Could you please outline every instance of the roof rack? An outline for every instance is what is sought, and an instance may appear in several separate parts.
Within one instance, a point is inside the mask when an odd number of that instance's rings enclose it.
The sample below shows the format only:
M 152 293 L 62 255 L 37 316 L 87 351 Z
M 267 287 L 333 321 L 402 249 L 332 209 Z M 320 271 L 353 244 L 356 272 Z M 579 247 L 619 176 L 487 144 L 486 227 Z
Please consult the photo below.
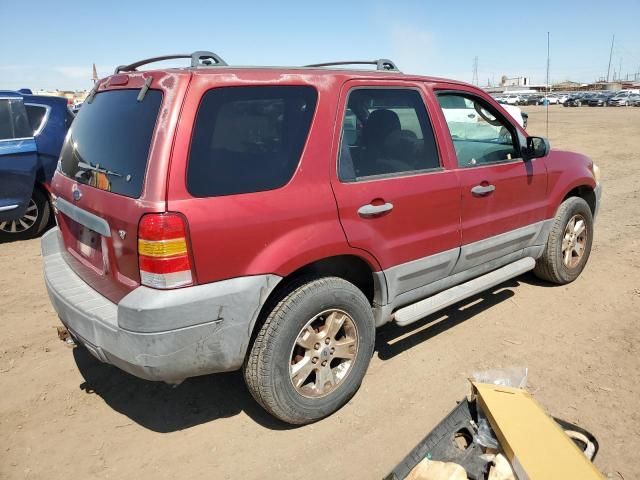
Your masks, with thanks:
M 378 60 L 364 61 L 359 60 L 355 61 L 343 61 L 323 63 L 313 64 L 309 65 L 305 65 L 305 67 L 325 67 L 329 66 L 352 65 L 376 65 L 376 70 L 383 71 L 392 71 L 399 72 L 399 70 L 393 61 L 386 59 L 376 59 Z
M 184 58 L 191 58 L 191 67 L 206 66 L 227 66 L 227 64 L 221 57 L 214 53 L 209 51 L 197 51 L 190 54 L 177 54 L 148 58 L 126 65 L 121 65 L 115 68 L 115 73 L 136 71 L 138 67 L 152 63 L 168 60 Z

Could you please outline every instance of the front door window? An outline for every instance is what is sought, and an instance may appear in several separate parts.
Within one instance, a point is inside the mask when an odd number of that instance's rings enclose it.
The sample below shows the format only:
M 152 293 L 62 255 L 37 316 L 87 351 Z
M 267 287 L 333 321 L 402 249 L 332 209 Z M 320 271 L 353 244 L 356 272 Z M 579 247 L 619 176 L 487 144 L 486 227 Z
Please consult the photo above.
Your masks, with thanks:
M 462 168 L 511 161 L 519 157 L 517 145 L 513 128 L 508 122 L 504 121 L 488 106 L 474 98 L 458 94 L 443 93 L 438 96 L 438 100 L 444 114 L 454 145 L 457 157 L 458 166 Z

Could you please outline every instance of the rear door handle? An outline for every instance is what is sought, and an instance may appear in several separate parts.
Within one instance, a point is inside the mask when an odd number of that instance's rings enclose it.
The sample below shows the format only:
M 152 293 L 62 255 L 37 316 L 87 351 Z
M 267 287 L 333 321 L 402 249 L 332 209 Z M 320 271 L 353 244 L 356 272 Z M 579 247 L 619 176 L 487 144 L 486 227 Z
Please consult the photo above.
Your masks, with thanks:
M 390 212 L 393 208 L 393 204 L 388 202 L 381 205 L 376 205 L 368 204 L 360 207 L 357 212 L 359 216 L 366 218 L 374 217 Z
M 496 188 L 494 185 L 490 184 L 488 185 L 478 185 L 474 186 L 471 190 L 472 194 L 476 195 L 481 196 L 487 195 L 493 192 Z

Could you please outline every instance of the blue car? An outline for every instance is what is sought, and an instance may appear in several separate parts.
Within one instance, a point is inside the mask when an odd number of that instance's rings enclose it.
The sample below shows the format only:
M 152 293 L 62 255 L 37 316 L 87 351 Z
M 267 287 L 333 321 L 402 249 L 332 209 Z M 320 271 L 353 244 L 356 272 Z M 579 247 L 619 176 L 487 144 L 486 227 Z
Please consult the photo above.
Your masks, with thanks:
M 55 171 L 62 144 L 73 119 L 73 115 L 68 107 L 66 98 L 32 95 L 23 91 L 0 91 L 0 240 L 5 241 L 32 238 L 40 234 L 49 224 L 51 207 L 48 193 L 50 181 Z

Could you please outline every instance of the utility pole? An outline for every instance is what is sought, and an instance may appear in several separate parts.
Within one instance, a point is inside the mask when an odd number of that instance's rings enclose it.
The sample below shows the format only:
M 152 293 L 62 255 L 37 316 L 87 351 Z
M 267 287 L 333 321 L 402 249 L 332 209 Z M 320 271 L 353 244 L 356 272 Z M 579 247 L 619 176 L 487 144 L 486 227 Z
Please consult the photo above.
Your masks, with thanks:
M 615 35 L 614 33 L 612 40 L 611 48 L 610 53 L 609 63 L 607 75 L 607 82 L 609 82 L 610 78 L 611 63 L 612 59 L 612 55 L 614 44 L 615 39 Z
M 547 32 L 547 60 L 546 83 L 546 95 L 545 99 L 546 109 L 545 107 L 546 113 L 546 136 L 548 139 L 549 133 L 549 104 L 550 72 L 550 32 Z
M 618 79 L 621 80 L 622 80 L 622 57 L 620 57 L 619 64 L 618 75 Z
M 473 76 L 472 83 L 477 86 L 479 81 L 478 80 L 478 56 L 474 57 L 473 70 Z

